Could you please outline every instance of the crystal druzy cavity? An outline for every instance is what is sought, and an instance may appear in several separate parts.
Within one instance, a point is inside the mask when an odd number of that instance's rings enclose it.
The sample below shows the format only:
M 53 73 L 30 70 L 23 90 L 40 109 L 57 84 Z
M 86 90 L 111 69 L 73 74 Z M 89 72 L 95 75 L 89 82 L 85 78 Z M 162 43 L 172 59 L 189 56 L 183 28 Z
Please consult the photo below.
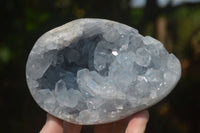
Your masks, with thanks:
M 137 30 L 126 25 L 120 23 L 102 19 L 80 19 L 71 22 L 47 32 L 38 39 L 30 53 L 27 63 L 26 70 L 26 75 L 29 88 L 35 100 L 44 110 L 57 117 L 69 122 L 79 124 L 97 124 L 115 121 L 123 118 L 129 115 L 144 109 L 158 102 L 166 96 L 175 86 L 181 75 L 181 66 L 179 61 L 174 55 L 167 52 L 162 43 L 149 36 L 145 37 L 139 34 Z

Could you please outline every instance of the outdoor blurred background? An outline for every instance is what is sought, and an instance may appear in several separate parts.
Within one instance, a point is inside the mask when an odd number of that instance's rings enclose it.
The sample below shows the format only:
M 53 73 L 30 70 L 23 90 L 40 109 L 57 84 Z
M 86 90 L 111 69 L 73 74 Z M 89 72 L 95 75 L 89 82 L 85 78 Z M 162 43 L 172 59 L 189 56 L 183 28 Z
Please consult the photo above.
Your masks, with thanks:
M 78 18 L 103 18 L 118 21 L 138 29 L 142 35 L 149 35 L 154 37 L 164 43 L 168 51 L 172 52 L 180 59 L 182 66 L 182 76 L 180 81 L 172 93 L 160 103 L 150 108 L 150 120 L 147 127 L 146 133 L 200 133 L 200 4 L 200 0 L 50 0 L 0 0 L 0 12 L 1 16 L 0 25 L 1 28 L 0 33 L 0 133 L 34 133 L 40 130 L 45 121 L 46 114 L 34 101 L 30 94 L 26 84 L 25 73 L 25 66 L 28 55 L 34 43 L 42 34 L 51 29 Z

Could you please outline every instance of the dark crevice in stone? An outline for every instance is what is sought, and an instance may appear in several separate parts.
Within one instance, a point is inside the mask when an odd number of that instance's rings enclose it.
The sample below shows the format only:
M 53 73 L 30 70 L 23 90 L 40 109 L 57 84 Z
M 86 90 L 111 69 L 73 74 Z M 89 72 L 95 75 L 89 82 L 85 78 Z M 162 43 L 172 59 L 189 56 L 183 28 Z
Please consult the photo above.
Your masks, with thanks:
M 55 52 L 54 55 L 53 60 L 51 64 L 42 77 L 43 78 L 38 79 L 39 86 L 38 89 L 47 89 L 53 90 L 57 81 L 63 78 L 63 76 L 60 76 L 61 73 L 70 72 L 76 77 L 77 72 L 78 70 L 86 68 L 92 71 L 92 70 L 96 71 L 95 70 L 93 63 L 94 57 L 94 53 L 97 43 L 103 39 L 103 38 L 101 34 L 86 38 L 80 38 L 79 41 L 72 43 L 69 46 L 62 49 L 58 51 L 53 50 L 48 52 L 44 54 L 47 55 L 53 52 Z M 76 86 L 78 86 L 77 83 Z

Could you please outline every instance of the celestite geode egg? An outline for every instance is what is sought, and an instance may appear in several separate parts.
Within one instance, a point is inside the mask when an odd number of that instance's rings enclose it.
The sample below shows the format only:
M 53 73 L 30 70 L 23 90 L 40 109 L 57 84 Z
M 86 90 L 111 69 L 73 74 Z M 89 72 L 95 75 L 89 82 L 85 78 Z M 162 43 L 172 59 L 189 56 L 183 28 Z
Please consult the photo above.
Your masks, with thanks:
M 26 67 L 26 74 L 28 86 L 33 97 L 40 107 L 51 114 L 59 118 L 72 123 L 87 125 L 105 123 L 115 121 L 123 118 L 129 115 L 144 109 L 158 102 L 170 93 L 180 78 L 181 74 L 181 66 L 179 61 L 173 54 L 169 54 L 161 42 L 149 36 L 141 36 L 136 29 L 120 23 L 108 20 L 100 19 L 78 19 L 47 32 L 38 39 L 29 55 Z

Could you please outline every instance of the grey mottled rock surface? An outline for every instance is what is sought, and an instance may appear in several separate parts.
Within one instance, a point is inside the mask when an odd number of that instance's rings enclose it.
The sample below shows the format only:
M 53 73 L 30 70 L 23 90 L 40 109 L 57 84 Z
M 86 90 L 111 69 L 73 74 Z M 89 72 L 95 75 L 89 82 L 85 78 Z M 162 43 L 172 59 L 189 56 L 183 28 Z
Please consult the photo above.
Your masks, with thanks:
M 167 52 L 162 43 L 149 36 L 144 37 L 139 34 L 137 30 L 123 24 L 107 20 L 99 19 L 80 19 L 68 23 L 52 30 L 46 33 L 39 38 L 31 51 L 27 62 L 26 71 L 27 82 L 31 93 L 35 100 L 44 110 L 57 117 L 72 123 L 83 124 L 96 124 L 105 123 L 121 119 L 129 115 L 146 108 L 158 102 L 166 96 L 175 86 L 181 75 L 181 66 L 179 61 L 174 55 Z

